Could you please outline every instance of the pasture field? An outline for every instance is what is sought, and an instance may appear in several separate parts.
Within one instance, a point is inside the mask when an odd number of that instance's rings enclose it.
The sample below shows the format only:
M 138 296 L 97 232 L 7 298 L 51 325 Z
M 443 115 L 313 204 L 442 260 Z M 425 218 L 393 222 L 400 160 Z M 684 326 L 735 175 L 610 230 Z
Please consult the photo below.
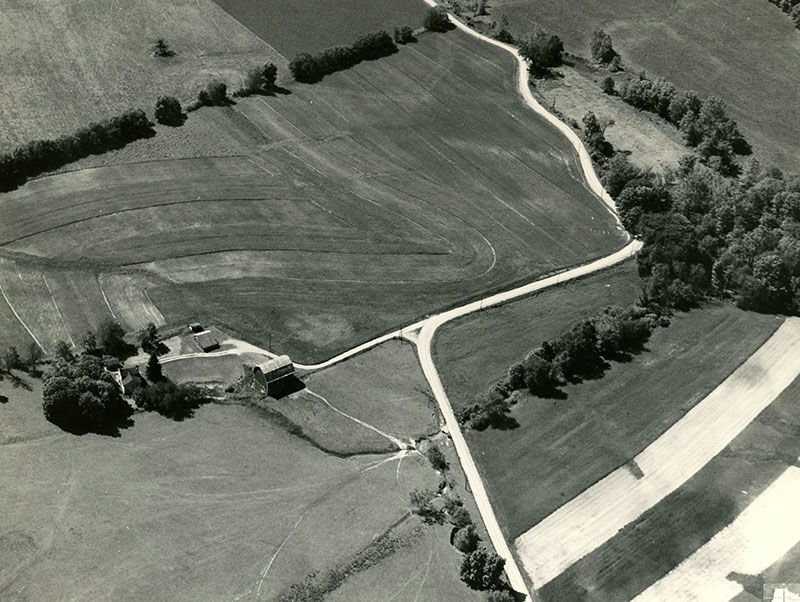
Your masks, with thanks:
M 202 150 L 220 139 L 220 156 L 194 157 L 191 150 L 170 159 L 177 130 L 159 128 L 157 136 L 101 157 L 102 165 L 82 161 L 79 170 L 35 180 L 0 198 L 0 246 L 9 251 L 81 266 L 89 259 L 104 268 L 100 282 L 115 313 L 121 313 L 108 289 L 115 289 L 133 310 L 129 323 L 164 320 L 170 326 L 200 320 L 265 347 L 271 335 L 274 347 L 306 362 L 318 361 L 416 317 L 564 266 L 585 262 L 621 246 L 625 239 L 609 210 L 587 190 L 575 153 L 565 137 L 524 106 L 514 90 L 514 59 L 507 53 L 456 32 L 425 35 L 391 57 L 364 63 L 312 85 L 291 84 L 291 94 L 243 99 L 232 107 L 203 109 L 191 114 Z M 129 287 L 114 282 L 114 266 L 143 279 Z
M 414 346 L 397 341 L 390 341 L 361 354 L 353 357 L 344 362 L 314 373 L 305 378 L 306 385 L 315 392 L 325 397 L 340 410 L 391 434 L 408 439 L 417 439 L 431 434 L 439 430 L 438 410 L 418 362 Z
M 0 460 L 3 466 L 4 509 L 0 521 L 0 597 L 8 601 L 51 599 L 66 591 L 81 599 L 169 600 L 230 599 L 274 600 L 291 584 L 301 581 L 307 574 L 342 564 L 407 514 L 408 490 L 436 486 L 438 478 L 425 459 L 413 452 L 401 458 L 384 455 L 337 458 L 276 427 L 269 416 L 256 409 L 232 405 L 206 405 L 184 422 L 174 422 L 154 414 L 136 414 L 135 423 L 117 438 L 69 435 L 44 420 L 41 410 L 41 383 L 31 380 L 32 390 L 14 389 L 8 377 L 0 383 L 0 391 L 10 402 L 0 405 Z M 469 591 L 445 570 L 415 574 L 408 587 L 420 587 L 420 600 L 471 599 Z M 446 554 L 435 533 L 418 544 L 426 555 L 433 545 L 438 556 Z
M 728 525 L 789 467 L 795 465 L 800 451 L 800 408 L 797 403 L 800 393 L 800 378 L 794 382 L 717 456 L 682 486 L 621 531 L 613 538 L 578 562 L 540 590 L 544 602 L 567 601 L 627 601 L 646 589 L 698 549 L 719 531 Z M 771 574 L 778 577 L 780 566 L 776 566 Z M 786 575 L 785 581 L 792 581 L 791 576 Z
M 314 52 L 333 46 L 350 44 L 359 36 L 384 29 L 391 33 L 394 27 L 407 25 L 415 29 L 421 26 L 427 7 L 421 0 L 374 0 L 367 2 L 360 0 L 349 0 L 333 3 L 320 2 L 312 4 L 289 0 L 272 0 L 266 3 L 249 0 L 213 0 L 220 6 L 289 59 L 301 52 Z
M 503 14 L 508 17 L 511 31 L 516 35 L 526 34 L 535 23 L 560 36 L 568 50 L 584 56 L 590 56 L 589 44 L 594 30 L 601 28 L 611 35 L 615 48 L 621 55 L 626 70 L 635 72 L 643 69 L 655 76 L 665 77 L 681 89 L 692 89 L 704 96 L 717 95 L 724 100 L 756 154 L 781 168 L 796 171 L 800 168 L 797 146 L 800 135 L 800 122 L 797 118 L 800 104 L 796 91 L 800 86 L 800 33 L 780 10 L 766 2 L 753 2 L 749 0 L 679 0 L 675 2 L 638 2 L 633 0 L 589 1 L 566 3 L 555 0 L 498 0 L 492 3 L 491 18 L 499 20 Z
M 508 537 L 514 539 L 598 480 L 635 456 L 727 377 L 777 329 L 781 322 L 780 318 L 741 311 L 729 305 L 719 304 L 674 316 L 669 327 L 655 331 L 645 350 L 627 363 L 613 363 L 602 378 L 562 387 L 563 399 L 540 399 L 524 395 L 509 415 L 520 424 L 517 428 L 466 433 L 486 482 L 500 521 Z M 438 363 L 447 383 L 466 378 L 471 373 L 452 361 L 447 361 L 441 346 Z M 503 376 L 508 363 L 491 364 L 488 357 L 483 369 L 497 380 Z M 531 335 L 530 350 L 549 335 Z M 474 376 L 475 391 L 485 376 Z M 505 331 L 509 339 L 518 331 L 510 329 Z M 584 316 L 580 313 L 569 319 L 568 324 Z M 494 328 L 504 329 L 500 321 Z
M 484 310 L 445 324 L 437 332 L 433 345 L 434 358 L 452 405 L 457 407 L 471 403 L 476 395 L 504 376 L 507 368 L 521 359 L 544 341 L 557 337 L 582 317 L 592 315 L 611 305 L 626 306 L 636 301 L 641 291 L 641 284 L 634 259 L 612 268 L 506 304 Z
M 72 2 L 65 0 L 1 0 L 0 5 L 0 47 L 5 58 L 0 66 L 0 78 L 4 83 L 4 94 L 0 104 L 0 153 L 34 139 L 59 136 L 132 107 L 151 112 L 158 95 L 171 94 L 186 102 L 194 98 L 199 89 L 216 77 L 238 86 L 247 68 L 269 60 L 286 65 L 280 54 L 250 32 L 211 0 L 173 0 L 168 3 L 151 0 L 109 3 L 103 0 Z M 151 46 L 157 37 L 164 37 L 177 55 L 168 59 L 156 59 L 151 54 Z

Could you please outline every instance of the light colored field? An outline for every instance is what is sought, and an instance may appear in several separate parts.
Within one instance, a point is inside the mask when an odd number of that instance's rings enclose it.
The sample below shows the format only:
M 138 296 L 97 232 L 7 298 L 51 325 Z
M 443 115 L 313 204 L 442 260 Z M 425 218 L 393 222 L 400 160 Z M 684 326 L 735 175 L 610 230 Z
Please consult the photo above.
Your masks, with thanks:
M 199 89 L 212 79 L 219 78 L 237 86 L 249 67 L 271 60 L 286 65 L 280 55 L 209 0 L 176 0 L 166 3 L 155 0 L 122 1 L 111 4 L 102 0 L 75 2 L 64 0 L 1 0 L 0 5 L 0 47 L 5 58 L 0 68 L 0 78 L 4 83 L 4 92 L 0 107 L 0 153 L 36 138 L 58 136 L 131 107 L 141 108 L 150 112 L 158 95 L 171 94 L 185 102 L 193 98 Z M 165 37 L 178 56 L 170 59 L 156 59 L 149 54 L 152 43 L 158 37 Z
M 569 600 L 576 602 L 616 602 L 620 600 L 630 600 L 662 578 L 705 544 L 749 506 L 789 467 L 795 465 L 800 454 L 800 376 L 722 451 L 684 484 L 614 536 L 538 591 L 541 599 L 546 602 Z M 758 590 L 757 598 L 761 601 L 761 586 L 756 575 L 731 577 L 752 592 Z M 791 581 L 791 567 L 796 565 L 790 561 L 782 577 L 773 579 L 765 577 L 761 581 Z
M 234 406 L 204 406 L 191 419 L 177 423 L 153 414 L 136 415 L 136 424 L 116 438 L 67 435 L 43 419 L 40 403 L 41 385 L 33 381 L 33 390 L 13 389 L 8 379 L 0 383 L 0 392 L 11 400 L 0 406 L 3 434 L 0 447 L 4 504 L 0 524 L 0 598 L 13 602 L 59 598 L 65 590 L 78 599 L 153 600 L 273 600 L 287 587 L 312 571 L 321 571 L 346 560 L 407 513 L 408 490 L 419 487 L 435 487 L 438 478 L 422 457 L 363 456 L 347 460 L 328 455 L 276 427 L 257 410 Z M 459 590 L 445 597 L 459 600 Z
M 600 28 L 609 33 L 626 69 L 634 73 L 644 69 L 651 75 L 664 77 L 683 89 L 692 89 L 704 96 L 717 95 L 725 101 L 748 141 L 752 143 L 756 153 L 784 169 L 795 170 L 800 166 L 797 153 L 797 141 L 800 137 L 800 122 L 796 117 L 799 107 L 796 91 L 800 85 L 800 35 L 786 15 L 767 2 L 754 3 L 749 0 L 678 0 L 674 2 L 637 2 L 633 0 L 587 1 L 568 3 L 551 0 L 498 0 L 492 4 L 492 18 L 499 20 L 501 15 L 507 14 L 513 34 L 525 34 L 536 23 L 562 38 L 568 50 L 584 56 L 590 56 L 589 44 L 594 30 Z
M 147 288 L 152 285 L 152 279 L 143 274 L 127 273 L 123 274 L 105 273 L 99 275 L 99 284 L 105 300 L 114 318 L 128 331 L 138 331 L 143 329 L 151 322 L 158 326 L 162 326 L 166 323 L 163 316 L 147 295 Z
M 381 61 L 369 61 L 310 86 L 291 83 L 291 94 L 243 99 L 231 108 L 202 109 L 190 115 L 197 138 L 179 139 L 178 129 L 159 128 L 157 137 L 135 143 L 120 151 L 81 161 L 79 170 L 36 180 L 0 198 L 0 241 L 8 250 L 81 263 L 84 258 L 148 270 L 159 277 L 147 292 L 170 325 L 197 320 L 213 323 L 263 346 L 272 334 L 274 346 L 310 363 L 425 313 L 489 291 L 502 289 L 563 265 L 581 263 L 605 254 L 625 241 L 611 213 L 588 189 L 574 149 L 561 133 L 523 104 L 515 89 L 513 57 L 456 31 L 443 35 L 427 35 Z M 145 282 L 127 282 L 128 276 L 102 275 L 101 283 L 117 318 L 132 330 L 161 319 L 140 291 Z M 190 149 L 196 141 L 201 153 L 212 152 L 217 139 L 221 156 L 201 158 Z
M 634 459 L 636 470 L 623 466 L 585 491 L 518 538 L 515 543 L 526 570 L 535 584 L 540 587 L 617 533 L 623 527 L 677 488 L 715 456 L 791 383 L 800 371 L 800 356 L 791 352 L 800 340 L 800 319 L 789 318 L 764 345 L 716 389 Z
M 667 600 L 678 602 L 727 602 L 743 591 L 743 586 L 728 577 L 734 572 L 747 575 L 756 575 L 765 570 L 800 542 L 800 506 L 797 502 L 797 493 L 800 489 L 800 467 L 790 467 L 732 523 L 665 577 L 635 598 L 633 602 L 660 602 Z

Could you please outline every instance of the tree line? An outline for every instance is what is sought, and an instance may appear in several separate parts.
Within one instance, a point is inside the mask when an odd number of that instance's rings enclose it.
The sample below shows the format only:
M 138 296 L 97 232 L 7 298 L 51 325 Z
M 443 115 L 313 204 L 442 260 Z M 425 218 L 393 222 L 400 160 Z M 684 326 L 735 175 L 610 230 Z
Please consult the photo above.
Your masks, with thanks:
M 513 591 L 504 576 L 505 560 L 485 547 L 469 512 L 458 495 L 453 492 L 454 482 L 448 476 L 449 465 L 443 452 L 435 443 L 430 442 L 426 454 L 432 466 L 442 474 L 438 491 L 415 489 L 409 493 L 409 509 L 427 525 L 450 523 L 452 527 L 450 543 L 463 554 L 459 572 L 462 581 L 471 589 L 488 592 L 488 602 L 514 602 L 520 595 Z M 437 497 L 441 497 L 441 503 L 436 503 Z
M 472 403 L 456 409 L 455 414 L 460 423 L 476 430 L 483 430 L 490 426 L 501 428 L 509 422 L 508 413 L 516 399 L 513 393 L 522 390 L 538 397 L 547 398 L 561 396 L 558 387 L 567 382 L 576 382 L 583 378 L 601 373 L 608 367 L 606 360 L 622 360 L 641 350 L 655 328 L 668 324 L 668 319 L 656 310 L 638 305 L 633 305 L 626 308 L 610 306 L 597 315 L 577 322 L 555 339 L 544 342 L 533 350 L 521 361 L 510 366 L 505 377 L 478 395 Z
M 28 179 L 90 155 L 103 153 L 113 149 L 119 148 L 132 141 L 154 135 L 153 124 L 142 110 L 129 110 L 117 116 L 90 124 L 70 134 L 53 139 L 35 140 L 0 156 L 0 190 L 9 191 L 25 183 Z
M 387 31 L 383 30 L 375 33 L 370 33 L 360 37 L 352 45 L 331 47 L 314 54 L 302 53 L 295 56 L 289 64 L 289 68 L 296 81 L 310 83 L 318 81 L 326 75 L 349 68 L 365 60 L 371 60 L 383 57 L 397 52 L 397 46 L 392 36 Z

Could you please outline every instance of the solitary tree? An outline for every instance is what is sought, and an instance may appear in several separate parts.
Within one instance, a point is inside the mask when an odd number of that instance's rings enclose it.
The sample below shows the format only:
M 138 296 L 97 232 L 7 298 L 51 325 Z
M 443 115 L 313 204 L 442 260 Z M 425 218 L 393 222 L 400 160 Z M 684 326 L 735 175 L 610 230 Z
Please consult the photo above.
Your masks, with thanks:
M 563 44 L 558 36 L 549 34 L 542 29 L 537 27 L 534 31 L 527 39 L 523 41 L 519 48 L 520 55 L 526 59 L 534 71 L 542 71 L 557 66 L 561 63 L 563 50 Z
M 437 445 L 431 445 L 427 451 L 427 456 L 434 469 L 442 471 L 446 470 L 449 467 L 445 455 Z
M 149 353 L 151 354 L 156 352 L 158 344 L 161 341 L 157 331 L 157 328 L 154 323 L 150 322 L 142 332 L 139 337 L 140 346 L 145 353 Z
M 96 356 L 102 356 L 102 351 L 99 347 L 95 334 L 91 331 L 87 331 L 83 338 L 82 342 L 82 346 L 85 354 Z
M 60 359 L 68 363 L 71 363 L 75 361 L 75 357 L 69 344 L 64 341 L 58 341 L 54 353 L 55 358 Z
M 423 24 L 425 28 L 431 31 L 440 32 L 446 31 L 452 27 L 446 9 L 440 6 L 428 8 Z
M 274 63 L 268 63 L 260 67 L 256 67 L 247 72 L 244 88 L 246 93 L 270 93 L 276 88 L 277 68 Z
M 463 553 L 468 554 L 476 550 L 480 540 L 480 538 L 476 531 L 475 524 L 470 524 L 458 530 L 454 536 L 453 540 L 453 544 L 457 549 Z
M 125 331 L 118 323 L 109 319 L 103 322 L 98 330 L 98 340 L 101 350 L 107 355 L 122 359 L 128 356 L 130 351 L 130 347 L 124 340 Z
M 604 79 L 601 85 L 603 92 L 612 96 L 615 92 L 615 83 L 613 78 L 609 76 Z
M 184 115 L 180 103 L 177 98 L 170 96 L 160 96 L 155 105 L 155 118 L 159 123 L 172 126 L 179 125 L 183 122 Z
M 159 37 L 155 42 L 152 49 L 153 55 L 160 58 L 171 57 L 175 55 L 175 53 L 169 46 L 165 39 Z
M 5 355 L 5 359 L 6 369 L 9 370 L 18 369 L 22 366 L 22 362 L 17 349 L 15 346 L 10 346 L 7 350 Z
M 591 52 L 593 60 L 603 63 L 610 63 L 617 54 L 613 47 L 611 37 L 602 30 L 597 30 L 593 33 L 593 37 L 591 43 Z
M 430 490 L 421 490 L 415 489 L 409 493 L 410 505 L 413 512 L 421 517 L 426 524 L 441 524 L 444 519 L 442 511 L 435 508 L 432 503 L 436 493 Z
M 501 579 L 505 564 L 504 559 L 500 558 L 497 554 L 489 552 L 483 548 L 479 548 L 464 557 L 460 569 L 460 574 L 461 578 L 470 588 L 478 590 L 500 589 L 502 585 Z
M 164 379 L 161 365 L 157 355 L 154 353 L 150 354 L 146 368 L 146 377 L 151 382 L 158 382 Z

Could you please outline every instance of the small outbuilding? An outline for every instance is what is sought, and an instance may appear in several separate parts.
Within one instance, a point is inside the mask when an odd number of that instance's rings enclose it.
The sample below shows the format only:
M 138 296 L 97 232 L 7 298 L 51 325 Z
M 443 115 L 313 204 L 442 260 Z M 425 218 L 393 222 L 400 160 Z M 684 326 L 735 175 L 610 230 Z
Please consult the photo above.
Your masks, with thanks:
M 209 352 L 218 349 L 220 346 L 219 340 L 210 332 L 205 332 L 194 336 L 194 340 L 203 352 Z
M 125 395 L 131 395 L 135 389 L 147 386 L 145 379 L 141 375 L 138 366 L 120 369 L 119 374 L 124 396 Z
M 191 323 L 190 325 L 189 323 L 189 328 L 192 333 L 199 333 L 204 331 L 204 327 L 199 323 Z
M 258 364 L 252 364 L 244 363 L 243 370 L 246 378 L 251 379 L 254 384 L 264 389 L 268 395 L 279 392 L 294 379 L 295 368 L 291 360 L 288 355 L 282 355 Z

